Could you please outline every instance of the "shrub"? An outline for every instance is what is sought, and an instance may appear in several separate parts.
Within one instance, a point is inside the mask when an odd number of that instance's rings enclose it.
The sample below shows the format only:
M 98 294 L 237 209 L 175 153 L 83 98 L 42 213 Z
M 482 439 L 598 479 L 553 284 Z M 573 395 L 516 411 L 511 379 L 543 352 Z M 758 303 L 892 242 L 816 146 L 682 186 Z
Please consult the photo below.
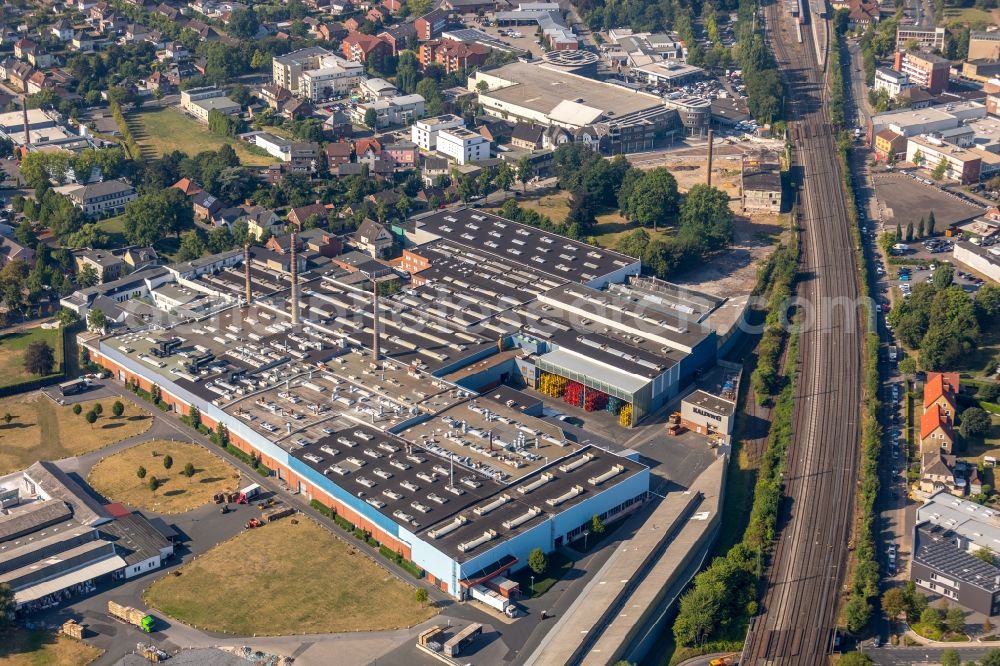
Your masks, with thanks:
M 100 415 L 103 413 L 103 407 L 101 403 L 95 403 L 92 409 L 93 410 L 95 414 Z
M 195 469 L 192 463 L 189 462 L 185 464 L 183 471 L 184 475 L 189 478 L 193 477 L 194 473 L 195 473 Z
M 165 455 L 163 459 L 163 464 L 164 468 L 168 470 L 172 467 L 173 463 L 173 458 L 169 455 Z
M 93 425 L 97 419 L 97 414 L 92 410 L 87 412 L 85 418 L 89 424 Z
M 112 408 L 112 412 L 115 417 L 120 417 L 123 415 L 125 408 L 124 404 L 120 401 L 114 401 Z
M 547 568 L 548 564 L 547 558 L 544 552 L 541 548 L 535 548 L 530 553 L 528 559 L 528 567 L 536 574 L 541 574 Z
M 72 410 L 73 414 L 78 415 L 80 415 L 82 411 L 82 406 L 78 403 L 73 405 Z
M 148 486 L 150 490 L 155 492 L 159 488 L 160 483 L 156 476 L 151 476 L 148 482 Z
M 139 479 L 143 479 L 147 475 L 147 471 L 145 467 L 141 466 L 139 466 L 137 470 L 137 476 Z
M 417 602 L 423 604 L 428 601 L 429 594 L 425 588 L 418 588 L 415 594 L 415 598 Z

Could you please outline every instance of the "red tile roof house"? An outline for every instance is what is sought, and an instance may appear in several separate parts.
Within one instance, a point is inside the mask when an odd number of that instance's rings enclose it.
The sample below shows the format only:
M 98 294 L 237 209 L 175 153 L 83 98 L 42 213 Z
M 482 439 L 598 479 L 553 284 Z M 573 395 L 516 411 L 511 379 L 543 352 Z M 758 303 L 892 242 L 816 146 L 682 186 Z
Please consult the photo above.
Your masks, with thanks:
M 920 428 L 920 437 L 921 451 L 925 453 L 934 450 L 941 450 L 949 454 L 953 453 L 955 437 L 951 424 L 951 420 L 937 404 L 933 404 L 930 408 L 926 409 L 921 417 Z
M 203 191 L 203 189 L 195 182 L 190 179 L 185 177 L 180 179 L 179 181 L 172 186 L 173 187 L 182 191 L 186 196 L 190 197 Z
M 354 148 L 351 143 L 344 141 L 326 143 L 326 150 L 328 161 L 330 167 L 351 162 L 353 154 Z
M 933 404 L 939 406 L 944 414 L 953 420 L 957 414 L 956 394 L 960 385 L 960 378 L 958 373 L 928 372 L 924 388 L 924 400 L 923 405 L 926 412 Z

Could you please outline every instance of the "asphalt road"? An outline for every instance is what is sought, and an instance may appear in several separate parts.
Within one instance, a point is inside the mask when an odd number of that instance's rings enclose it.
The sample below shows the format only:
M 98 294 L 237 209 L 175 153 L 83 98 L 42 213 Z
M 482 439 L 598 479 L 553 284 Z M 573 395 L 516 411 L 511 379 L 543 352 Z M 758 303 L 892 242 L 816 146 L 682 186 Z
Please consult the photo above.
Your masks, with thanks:
M 804 25 L 802 45 L 796 43 L 794 30 L 782 32 L 781 4 L 771 4 L 765 8 L 769 35 L 789 92 L 790 127 L 796 149 L 794 168 L 799 171 L 802 254 L 798 295 L 806 304 L 800 336 L 800 370 L 793 419 L 793 441 L 789 450 L 785 479 L 786 509 L 781 517 L 781 534 L 772 559 L 761 614 L 754 618 L 744 649 L 742 664 L 800 664 L 807 666 L 824 663 L 833 646 L 838 602 L 846 561 L 859 452 L 861 357 L 861 322 L 857 307 L 859 295 L 854 250 L 841 187 L 841 173 L 836 159 L 834 130 L 827 117 L 823 68 L 817 61 L 811 30 Z M 832 307 L 837 299 L 847 307 Z

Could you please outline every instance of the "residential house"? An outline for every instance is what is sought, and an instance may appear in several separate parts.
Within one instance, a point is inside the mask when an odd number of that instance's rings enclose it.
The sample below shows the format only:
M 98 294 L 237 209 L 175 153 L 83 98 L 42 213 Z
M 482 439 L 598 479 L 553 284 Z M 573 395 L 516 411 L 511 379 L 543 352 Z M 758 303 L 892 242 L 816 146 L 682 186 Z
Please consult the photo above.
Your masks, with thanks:
M 136 199 L 137 197 L 135 188 L 121 180 L 107 180 L 78 187 L 68 191 L 66 195 L 76 207 L 81 209 L 88 217 L 96 218 L 116 215 L 123 212 L 127 203 Z
M 542 148 L 544 128 L 535 124 L 518 123 L 511 134 L 511 145 L 517 148 L 533 150 Z
M 359 163 L 371 163 L 376 159 L 381 157 L 383 150 L 381 142 L 375 137 L 363 138 L 359 139 L 354 142 L 354 152 Z
M 928 372 L 924 387 L 924 407 L 925 411 L 936 404 L 948 418 L 954 421 L 957 415 L 957 407 L 956 396 L 960 386 L 960 377 L 958 372 Z
M 157 265 L 159 260 L 157 252 L 151 247 L 143 247 L 138 246 L 128 248 L 121 257 L 128 266 L 130 271 L 138 270 L 147 266 Z
M 54 65 L 54 57 L 48 53 L 38 44 L 27 38 L 23 38 L 15 43 L 14 50 L 15 56 L 20 59 L 25 60 L 34 67 L 39 68 L 46 68 Z
M 89 33 L 85 31 L 77 31 L 74 35 L 71 41 L 71 46 L 72 50 L 82 53 L 88 53 L 93 51 L 95 46 L 95 41 L 93 36 Z
M 332 169 L 336 166 L 351 162 L 353 154 L 354 148 L 350 142 L 344 141 L 327 143 L 325 147 L 329 167 Z
M 341 110 L 336 109 L 323 121 L 323 128 L 327 135 L 336 140 L 352 136 L 353 132 L 353 124 L 349 116 Z
M 296 234 L 297 240 L 297 251 L 310 255 L 316 255 L 326 257 L 338 256 L 343 250 L 343 243 L 337 235 L 322 229 L 316 228 L 303 231 Z M 291 234 L 274 235 L 267 241 L 266 248 L 279 254 L 289 254 L 291 246 Z
M 384 148 L 383 155 L 391 160 L 399 168 L 412 168 L 417 166 L 419 151 L 415 143 L 407 141 L 401 141 L 391 144 L 387 144 Z
M 953 453 L 955 438 L 950 419 L 936 403 L 930 407 L 924 410 L 920 423 L 920 443 L 922 452 L 937 450 L 942 450 L 946 453 Z
M 287 217 L 288 222 L 295 225 L 300 229 L 304 229 L 306 220 L 315 215 L 321 227 L 326 224 L 331 211 L 324 204 L 318 203 L 305 206 L 293 208 L 288 212 Z
M 30 247 L 22 244 L 14 238 L 4 236 L 0 238 L 0 268 L 15 260 L 20 260 L 29 265 L 33 264 L 35 255 L 34 250 Z
M 174 22 L 178 22 L 182 17 L 180 10 L 166 3 L 160 3 L 154 11 L 154 13 L 164 17 Z
M 277 84 L 268 84 L 261 87 L 260 92 L 260 98 L 272 109 L 280 112 L 286 103 L 293 98 L 291 91 Z
M 214 219 L 218 213 L 226 207 L 224 203 L 216 197 L 204 191 L 200 191 L 190 195 L 194 216 L 198 220 L 206 222 Z
M 290 120 L 299 120 L 311 117 L 313 114 L 313 107 L 309 102 L 298 99 L 290 99 L 284 106 L 281 112 L 282 116 Z
M 905 159 L 907 144 L 907 137 L 886 127 L 875 135 L 874 147 L 877 159 L 889 162 Z
M 284 224 L 275 212 L 260 206 L 249 206 L 243 207 L 244 213 L 244 217 L 247 222 L 249 234 L 259 241 L 267 234 L 273 235 L 283 231 Z
M 359 250 L 377 258 L 384 256 L 393 245 L 393 237 L 388 228 L 367 217 L 352 236 L 352 242 Z
M 386 23 L 390 15 L 388 11 L 381 7 L 371 7 L 366 14 L 366 19 L 372 23 Z
M 128 271 L 124 259 L 106 250 L 100 250 L 84 249 L 74 254 L 77 269 L 78 273 L 88 266 L 94 270 L 102 283 L 116 280 Z
M 954 470 L 955 462 L 955 457 L 936 450 L 922 453 L 921 458 L 921 474 L 919 486 L 924 493 L 932 493 L 943 489 L 950 493 L 955 493 L 957 489 Z
M 50 31 L 53 36 L 60 41 L 66 42 L 72 39 L 74 31 L 72 25 L 65 19 L 60 19 L 50 27 Z
M 29 63 L 19 61 L 7 68 L 7 77 L 11 84 L 11 87 L 15 90 L 27 90 L 28 86 L 28 82 L 31 76 L 35 71 Z

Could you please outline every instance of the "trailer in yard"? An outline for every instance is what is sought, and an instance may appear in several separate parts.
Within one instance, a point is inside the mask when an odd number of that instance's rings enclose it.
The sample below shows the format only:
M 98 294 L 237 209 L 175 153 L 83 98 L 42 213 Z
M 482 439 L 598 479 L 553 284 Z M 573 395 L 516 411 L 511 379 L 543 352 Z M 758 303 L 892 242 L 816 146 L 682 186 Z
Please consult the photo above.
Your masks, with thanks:
M 245 504 L 259 496 L 262 490 L 260 485 L 256 483 L 249 485 L 239 491 L 239 494 L 237 499 L 237 503 Z
M 137 627 L 147 633 L 151 633 L 155 622 L 154 618 L 150 615 L 138 609 L 132 607 L 119 604 L 113 601 L 108 601 L 108 615 L 118 620 Z

